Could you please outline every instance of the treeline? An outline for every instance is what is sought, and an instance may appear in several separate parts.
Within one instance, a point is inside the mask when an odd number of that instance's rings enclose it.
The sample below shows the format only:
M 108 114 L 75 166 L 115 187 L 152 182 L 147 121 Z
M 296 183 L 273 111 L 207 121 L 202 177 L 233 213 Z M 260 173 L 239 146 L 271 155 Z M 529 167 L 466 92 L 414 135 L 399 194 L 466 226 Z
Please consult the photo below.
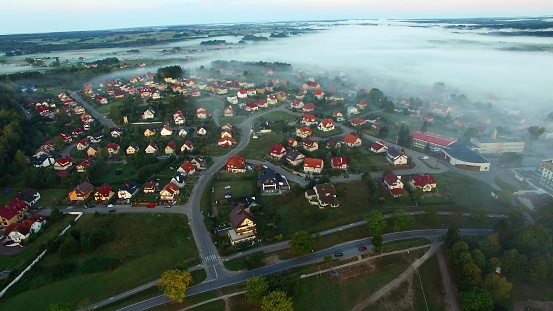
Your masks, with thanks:
M 277 72 L 291 72 L 293 68 L 291 64 L 284 63 L 278 62 L 265 62 L 261 61 L 257 62 L 248 62 L 232 60 L 231 61 L 218 60 L 210 62 L 212 67 L 218 69 L 225 69 L 241 71 L 253 71 L 261 69 L 270 68 Z
M 14 89 L 3 84 L 0 84 L 0 176 L 2 176 L 0 180 L 3 185 L 9 178 L 9 176 L 17 174 L 25 164 L 26 160 L 23 151 L 27 140 L 23 131 L 24 126 L 24 121 L 20 115 L 21 111 L 19 107 L 19 103 L 16 98 L 18 97 Z M 19 162 L 14 161 L 17 158 Z
M 200 45 L 221 45 L 226 44 L 226 40 L 209 40 L 205 41 L 201 41 Z
M 181 66 L 175 65 L 176 66 L 171 66 L 160 68 L 157 71 L 157 75 L 160 79 L 169 78 L 180 78 L 184 77 L 184 75 L 185 71 L 183 70 Z

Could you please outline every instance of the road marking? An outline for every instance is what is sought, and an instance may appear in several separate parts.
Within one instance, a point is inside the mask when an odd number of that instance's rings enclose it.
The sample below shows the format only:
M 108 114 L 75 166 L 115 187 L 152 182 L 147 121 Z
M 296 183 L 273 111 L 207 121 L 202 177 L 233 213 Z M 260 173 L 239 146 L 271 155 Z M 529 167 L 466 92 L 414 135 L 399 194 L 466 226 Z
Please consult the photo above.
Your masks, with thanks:
M 217 260 L 217 255 L 208 255 L 210 256 L 205 256 L 204 259 L 206 262 L 215 261 Z

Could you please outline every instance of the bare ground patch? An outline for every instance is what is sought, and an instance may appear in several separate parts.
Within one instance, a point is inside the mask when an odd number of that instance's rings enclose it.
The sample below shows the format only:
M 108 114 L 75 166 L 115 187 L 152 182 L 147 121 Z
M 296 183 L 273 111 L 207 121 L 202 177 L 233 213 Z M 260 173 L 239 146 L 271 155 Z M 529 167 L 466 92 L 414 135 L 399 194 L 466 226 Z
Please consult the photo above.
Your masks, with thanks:
M 523 311 L 528 309 L 526 308 L 534 308 L 539 309 L 545 311 L 553 311 L 553 302 L 532 301 L 520 301 L 514 304 L 514 311 Z

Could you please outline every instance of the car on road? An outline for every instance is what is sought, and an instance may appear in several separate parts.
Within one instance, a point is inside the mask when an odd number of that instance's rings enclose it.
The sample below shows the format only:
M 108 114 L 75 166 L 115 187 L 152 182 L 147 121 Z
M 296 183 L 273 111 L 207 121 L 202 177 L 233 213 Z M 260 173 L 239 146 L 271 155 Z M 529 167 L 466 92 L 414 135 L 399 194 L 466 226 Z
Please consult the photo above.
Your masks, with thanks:
M 348 175 L 347 173 L 342 176 L 345 178 L 349 178 L 349 173 Z
M 426 160 L 430 158 L 427 156 L 423 156 L 419 158 L 422 160 Z
M 167 208 L 171 208 L 171 205 L 168 204 L 163 207 Z
M 215 188 L 213 186 L 211 189 L 211 192 L 215 192 Z
M 230 191 L 226 191 L 225 194 L 224 198 L 227 199 L 232 198 L 232 192 Z
M 155 204 L 150 204 L 146 207 L 149 208 L 155 208 Z
M 113 209 L 109 209 L 110 214 L 111 213 L 116 212 L 116 209 L 112 208 Z
M 339 252 L 337 253 L 335 253 L 334 256 L 337 257 L 342 257 L 343 255 L 343 253 Z
M 108 204 L 107 207 L 109 208 L 113 208 L 114 205 L 112 204 Z
M 364 247 L 360 247 L 359 250 L 360 251 L 366 251 L 367 249 L 367 247 L 363 246 Z
M 230 189 L 231 187 L 231 185 L 227 185 L 226 187 L 225 185 L 225 189 Z

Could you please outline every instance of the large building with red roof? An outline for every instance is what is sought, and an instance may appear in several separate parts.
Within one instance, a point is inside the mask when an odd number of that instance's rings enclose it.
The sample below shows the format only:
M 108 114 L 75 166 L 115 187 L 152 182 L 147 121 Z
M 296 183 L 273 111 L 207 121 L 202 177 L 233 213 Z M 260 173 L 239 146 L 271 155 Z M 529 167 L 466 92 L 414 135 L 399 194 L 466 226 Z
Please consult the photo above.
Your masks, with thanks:
M 436 134 L 428 133 L 419 131 L 415 131 L 410 134 L 412 138 L 412 146 L 424 149 L 428 143 L 430 148 L 431 149 L 438 150 L 444 148 L 442 147 L 447 147 L 456 142 L 456 139 L 444 137 Z

